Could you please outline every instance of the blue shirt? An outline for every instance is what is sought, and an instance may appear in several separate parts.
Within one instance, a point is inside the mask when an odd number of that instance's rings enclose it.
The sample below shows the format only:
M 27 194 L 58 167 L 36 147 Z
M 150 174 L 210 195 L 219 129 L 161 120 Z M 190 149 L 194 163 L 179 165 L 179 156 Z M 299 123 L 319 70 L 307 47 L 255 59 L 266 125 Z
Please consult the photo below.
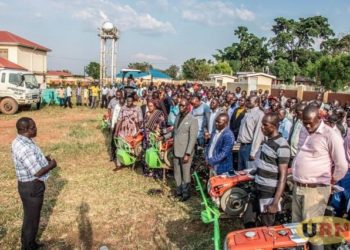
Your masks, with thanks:
M 283 138 L 287 140 L 289 139 L 289 135 L 292 125 L 292 124 L 288 118 L 287 120 L 286 116 L 279 124 L 279 127 L 278 131 L 282 136 Z
M 179 106 L 177 105 L 175 106 L 173 105 L 170 107 L 170 111 L 168 117 L 168 125 L 173 126 L 174 126 L 176 117 L 179 113 Z
M 210 110 L 209 106 L 204 103 L 202 103 L 199 107 L 195 108 L 193 108 L 192 113 L 193 116 L 197 119 L 198 123 L 198 129 L 199 127 L 197 138 L 203 137 L 204 135 L 204 129 L 207 124 L 208 121 L 206 121 L 206 113 L 209 113 L 210 111 Z

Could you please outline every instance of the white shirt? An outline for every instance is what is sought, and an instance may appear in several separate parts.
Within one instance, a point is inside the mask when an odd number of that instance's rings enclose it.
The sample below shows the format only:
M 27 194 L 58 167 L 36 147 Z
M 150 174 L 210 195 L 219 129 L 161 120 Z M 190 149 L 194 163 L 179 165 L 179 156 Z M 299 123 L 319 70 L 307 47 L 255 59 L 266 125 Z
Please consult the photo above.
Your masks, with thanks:
M 69 85 L 66 89 L 66 91 L 67 97 L 71 97 L 72 95 L 72 90 L 70 86 Z
M 208 156 L 209 159 L 212 158 L 213 152 L 215 147 L 218 140 L 218 139 L 222 133 L 224 129 L 220 131 L 216 130 L 216 132 L 214 136 L 209 149 Z
M 102 88 L 102 95 L 107 95 L 109 92 L 109 88 Z

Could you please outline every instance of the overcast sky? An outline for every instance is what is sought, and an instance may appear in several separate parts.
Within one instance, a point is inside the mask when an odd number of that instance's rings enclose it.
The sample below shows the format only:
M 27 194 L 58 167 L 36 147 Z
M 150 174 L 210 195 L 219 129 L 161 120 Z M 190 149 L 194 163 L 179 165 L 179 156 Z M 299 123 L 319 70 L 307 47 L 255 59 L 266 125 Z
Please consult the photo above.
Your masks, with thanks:
M 181 65 L 185 60 L 193 57 L 211 59 L 216 50 L 224 48 L 236 40 L 232 31 L 239 25 L 247 26 L 249 30 L 259 36 L 271 36 L 271 28 L 274 18 L 281 16 L 294 19 L 318 15 L 326 16 L 336 34 L 350 33 L 350 0 L 344 0 L 248 0 L 233 1 L 215 0 L 144 0 L 134 1 L 112 0 L 0 0 L 0 30 L 6 30 L 47 47 L 53 51 L 48 54 L 48 68 L 57 70 L 66 69 L 78 74 L 83 74 L 83 67 L 91 61 L 99 61 L 99 42 L 97 29 L 104 21 L 108 20 L 114 23 L 120 31 L 120 39 L 118 43 L 117 64 L 119 68 L 126 67 L 129 62 L 146 61 L 161 69 L 165 69 L 172 64 Z

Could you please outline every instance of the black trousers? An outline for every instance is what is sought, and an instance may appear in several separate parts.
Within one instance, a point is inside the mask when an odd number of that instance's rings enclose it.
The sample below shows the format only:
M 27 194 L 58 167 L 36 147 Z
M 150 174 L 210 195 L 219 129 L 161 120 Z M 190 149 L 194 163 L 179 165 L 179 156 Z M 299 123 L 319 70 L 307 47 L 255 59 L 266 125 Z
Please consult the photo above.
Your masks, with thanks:
M 66 99 L 65 103 L 65 107 L 69 106 L 67 107 L 71 108 L 72 108 L 72 106 L 71 97 L 69 96 L 67 96 Z
M 38 181 L 33 181 L 29 182 L 18 182 L 18 190 L 22 201 L 24 213 L 23 216 L 23 223 L 22 227 L 21 236 L 22 250 L 28 250 L 37 249 L 37 246 L 35 240 L 38 232 L 40 219 L 40 214 L 42 207 L 44 197 L 45 187 L 44 182 Z
M 107 108 L 108 104 L 107 95 L 102 95 L 101 109 L 102 108 Z
M 243 217 L 244 223 L 247 228 L 247 225 L 256 225 L 257 217 L 260 216 L 261 222 L 264 226 L 270 226 L 274 225 L 275 221 L 275 214 L 265 213 L 261 213 L 260 209 L 259 200 L 259 199 L 274 198 L 274 192 L 265 192 L 258 190 L 254 190 L 254 198 L 251 199 L 249 203 L 246 211 Z

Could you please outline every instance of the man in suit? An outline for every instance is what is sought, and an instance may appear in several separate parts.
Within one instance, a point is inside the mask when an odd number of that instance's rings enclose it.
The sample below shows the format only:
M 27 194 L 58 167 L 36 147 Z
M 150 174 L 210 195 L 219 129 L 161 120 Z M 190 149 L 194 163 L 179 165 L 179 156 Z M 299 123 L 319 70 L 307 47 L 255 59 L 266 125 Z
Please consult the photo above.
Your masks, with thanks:
M 194 152 L 194 147 L 196 143 L 198 130 L 198 123 L 196 119 L 190 112 L 190 102 L 186 99 L 181 99 L 179 106 L 180 114 L 176 117 L 174 129 L 174 175 L 177 187 L 176 188 L 176 196 L 180 197 L 180 201 L 187 201 L 190 197 L 190 184 L 191 180 L 190 169 Z
M 217 117 L 215 121 L 216 125 L 216 131 L 212 133 L 210 141 L 206 151 L 206 160 L 208 164 L 212 167 L 211 175 L 218 175 L 226 173 L 232 170 L 232 150 L 235 140 L 234 136 L 232 132 L 228 126 L 229 118 L 228 114 L 224 113 L 220 113 Z
M 238 101 L 238 108 L 236 108 L 231 117 L 229 125 L 230 125 L 230 128 L 236 138 L 238 138 L 238 135 L 241 122 L 246 112 L 245 104 L 246 102 L 246 98 L 244 97 L 240 97 Z

